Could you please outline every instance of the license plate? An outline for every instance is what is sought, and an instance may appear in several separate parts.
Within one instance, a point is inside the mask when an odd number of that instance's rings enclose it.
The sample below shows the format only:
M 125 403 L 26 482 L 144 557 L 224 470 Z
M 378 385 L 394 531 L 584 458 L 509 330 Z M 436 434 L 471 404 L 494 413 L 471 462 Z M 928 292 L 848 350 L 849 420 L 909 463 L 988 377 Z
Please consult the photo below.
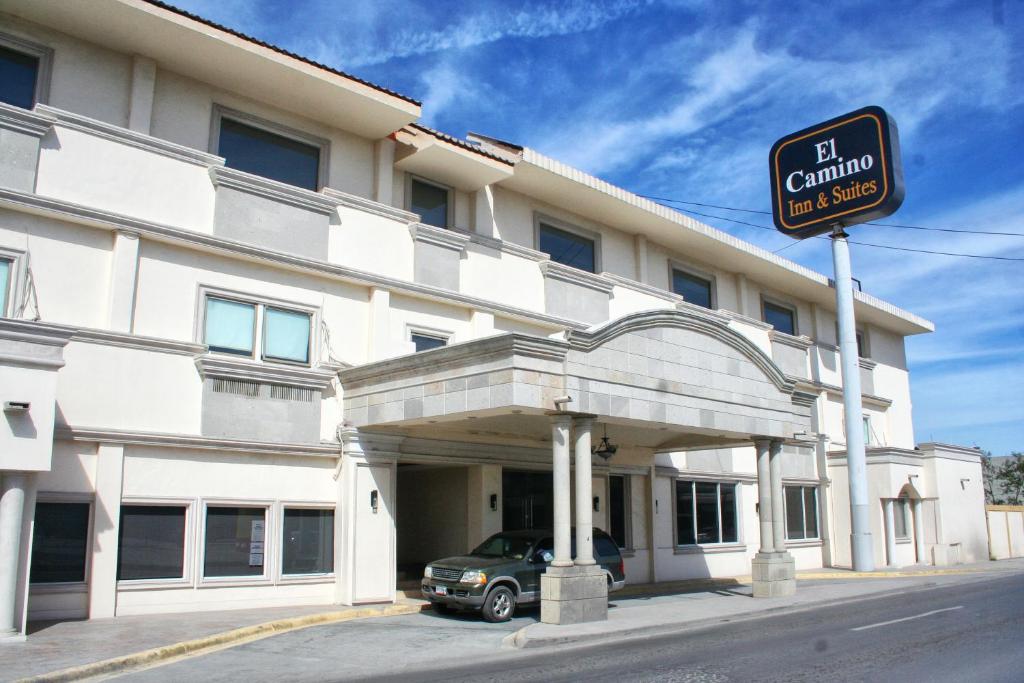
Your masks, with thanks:
M 444 596 L 448 594 L 448 590 L 446 586 L 435 586 L 435 594 Z

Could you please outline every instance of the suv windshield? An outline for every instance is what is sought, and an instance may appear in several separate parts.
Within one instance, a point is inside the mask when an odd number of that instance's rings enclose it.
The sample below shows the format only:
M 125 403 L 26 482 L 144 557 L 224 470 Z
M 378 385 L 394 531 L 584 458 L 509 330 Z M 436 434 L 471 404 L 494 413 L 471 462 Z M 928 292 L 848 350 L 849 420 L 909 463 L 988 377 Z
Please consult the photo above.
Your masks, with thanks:
M 510 536 L 502 534 L 496 534 L 485 541 L 472 551 L 471 555 L 478 556 L 515 559 L 523 559 L 528 553 L 532 540 L 519 536 Z

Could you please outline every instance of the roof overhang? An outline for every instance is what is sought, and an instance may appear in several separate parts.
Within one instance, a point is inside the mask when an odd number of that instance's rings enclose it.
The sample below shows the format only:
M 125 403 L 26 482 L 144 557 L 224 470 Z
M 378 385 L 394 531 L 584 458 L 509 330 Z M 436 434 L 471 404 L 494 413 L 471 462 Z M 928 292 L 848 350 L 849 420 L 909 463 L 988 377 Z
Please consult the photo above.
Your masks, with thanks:
M 835 292 L 826 276 L 693 219 L 679 212 L 644 198 L 524 147 L 521 161 L 516 164 L 514 175 L 500 182 L 501 186 L 562 208 L 584 217 L 632 234 L 641 234 L 675 251 L 709 263 L 728 263 L 730 269 L 816 304 L 832 309 L 835 305 Z M 855 309 L 858 320 L 906 335 L 934 332 L 934 325 L 929 321 L 863 292 L 855 292 Z
M 417 127 L 404 129 L 394 133 L 397 144 L 395 168 L 469 192 L 475 191 L 487 185 L 505 180 L 513 176 L 514 166 L 510 162 L 498 159 L 491 155 L 467 148 L 466 144 L 458 144 L 441 135 Z
M 127 54 L 136 54 L 151 58 L 161 67 L 372 139 L 379 139 L 417 119 L 422 111 L 418 103 L 374 85 L 309 62 L 165 7 L 142 0 L 94 0 L 70 2 L 66 0 L 0 0 L 0 10 Z

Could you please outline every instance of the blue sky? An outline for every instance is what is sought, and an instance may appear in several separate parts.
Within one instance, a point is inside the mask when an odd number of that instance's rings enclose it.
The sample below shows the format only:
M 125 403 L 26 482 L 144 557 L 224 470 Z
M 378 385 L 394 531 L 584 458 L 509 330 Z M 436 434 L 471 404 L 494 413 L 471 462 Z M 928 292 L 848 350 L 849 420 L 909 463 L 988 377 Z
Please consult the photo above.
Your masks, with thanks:
M 181 7 L 424 101 L 424 123 L 461 137 L 471 130 L 531 147 L 640 194 L 758 210 L 770 209 L 767 155 L 772 142 L 786 133 L 871 103 L 885 107 L 899 124 L 907 190 L 904 206 L 885 222 L 1024 234 L 1024 0 L 960 2 L 727 2 L 611 0 L 607 2 L 272 0 L 176 0 Z M 852 249 L 854 273 L 867 291 L 936 322 L 937 332 L 908 340 L 917 439 L 976 445 L 1000 455 L 1024 448 L 1024 262 L 931 256 L 855 245 Z M 852 240 L 923 249 L 1024 258 L 1024 237 L 1003 237 L 862 226 L 851 230 Z M 695 217 L 826 274 L 832 271 L 827 240 L 793 241 L 781 234 L 704 216 Z M 770 216 L 694 207 L 700 212 L 770 226 Z

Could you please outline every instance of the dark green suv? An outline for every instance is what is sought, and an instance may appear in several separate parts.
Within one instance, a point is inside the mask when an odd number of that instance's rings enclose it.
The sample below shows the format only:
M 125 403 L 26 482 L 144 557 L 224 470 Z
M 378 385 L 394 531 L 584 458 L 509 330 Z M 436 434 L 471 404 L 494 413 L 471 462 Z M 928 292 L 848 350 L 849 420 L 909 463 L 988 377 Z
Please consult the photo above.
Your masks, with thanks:
M 445 613 L 453 609 L 479 609 L 484 619 L 490 622 L 502 622 L 510 619 L 517 605 L 540 603 L 540 578 L 554 557 L 552 532 L 548 529 L 504 532 L 493 535 L 467 555 L 436 560 L 426 566 L 421 586 L 422 594 L 438 612 Z M 593 534 L 595 560 L 606 572 L 610 593 L 625 586 L 624 566 L 619 548 L 608 534 L 595 528 Z M 575 555 L 575 539 L 571 553 Z

